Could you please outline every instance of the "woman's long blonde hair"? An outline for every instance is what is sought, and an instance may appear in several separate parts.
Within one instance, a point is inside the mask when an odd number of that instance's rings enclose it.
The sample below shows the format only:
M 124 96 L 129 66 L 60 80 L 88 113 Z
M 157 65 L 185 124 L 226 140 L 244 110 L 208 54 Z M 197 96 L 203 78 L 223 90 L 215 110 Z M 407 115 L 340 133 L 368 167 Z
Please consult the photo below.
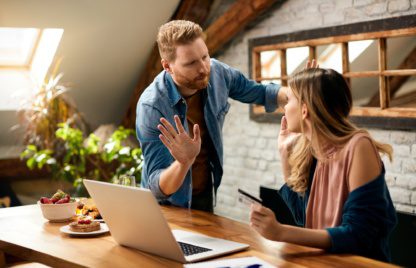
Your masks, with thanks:
M 352 107 L 352 99 L 351 92 L 348 85 L 342 75 L 332 69 L 310 68 L 297 73 L 290 78 L 288 83 L 295 96 L 298 100 L 300 105 L 299 110 L 302 105 L 306 105 L 311 123 L 312 131 L 311 140 L 309 140 L 303 135 L 301 135 L 296 143 L 290 152 L 289 163 L 291 167 L 291 173 L 286 183 L 295 191 L 302 194 L 307 190 L 309 181 L 309 174 L 313 159 L 325 160 L 325 151 L 321 144 L 318 142 L 317 137 L 321 137 L 335 147 L 342 148 L 356 133 L 361 132 L 368 133 L 366 130 L 357 128 L 353 123 L 349 121 L 348 117 Z M 376 148 L 380 153 L 388 155 L 390 162 L 392 159 L 392 147 L 387 144 L 383 144 L 376 141 L 372 140 Z M 304 121 L 301 125 L 302 134 L 304 132 Z

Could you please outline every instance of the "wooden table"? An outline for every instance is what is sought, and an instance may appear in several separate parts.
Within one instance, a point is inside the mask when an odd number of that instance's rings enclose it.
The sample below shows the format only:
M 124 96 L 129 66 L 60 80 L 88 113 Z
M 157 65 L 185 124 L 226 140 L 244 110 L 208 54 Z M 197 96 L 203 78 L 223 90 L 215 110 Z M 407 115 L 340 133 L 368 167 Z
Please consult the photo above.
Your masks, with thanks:
M 163 258 L 118 245 L 109 234 L 96 237 L 70 237 L 59 232 L 59 228 L 66 224 L 60 223 L 50 223 L 43 218 L 40 209 L 37 205 L 0 209 L 0 251 L 30 261 L 37 262 L 56 267 L 182 267 L 182 264 Z M 393 265 L 358 256 L 350 255 L 335 255 L 327 254 L 321 250 L 285 243 L 268 241 L 256 233 L 246 224 L 208 213 L 172 207 L 162 207 L 163 212 L 172 228 L 195 231 L 212 236 L 250 244 L 250 248 L 245 251 L 221 257 L 228 258 L 256 256 L 279 267 L 391 267 Z

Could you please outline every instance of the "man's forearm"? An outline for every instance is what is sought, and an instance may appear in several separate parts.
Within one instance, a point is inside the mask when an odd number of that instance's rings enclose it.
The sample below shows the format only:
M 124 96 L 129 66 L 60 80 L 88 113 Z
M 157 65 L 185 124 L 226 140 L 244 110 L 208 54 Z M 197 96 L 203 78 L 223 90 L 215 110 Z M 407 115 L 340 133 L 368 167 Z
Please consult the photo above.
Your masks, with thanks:
M 182 164 L 177 161 L 174 161 L 171 165 L 160 174 L 159 185 L 161 191 L 166 195 L 170 195 L 174 193 L 179 189 L 182 184 L 187 173 L 192 165 L 192 163 L 188 164 Z

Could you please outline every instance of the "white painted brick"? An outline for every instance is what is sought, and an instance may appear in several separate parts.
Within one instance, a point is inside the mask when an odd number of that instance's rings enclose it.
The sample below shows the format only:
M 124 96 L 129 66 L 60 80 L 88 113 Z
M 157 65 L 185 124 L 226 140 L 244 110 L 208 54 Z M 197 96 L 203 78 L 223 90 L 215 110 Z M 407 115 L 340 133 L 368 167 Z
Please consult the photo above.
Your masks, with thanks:
M 416 192 L 412 192 L 411 197 L 411 203 L 412 205 L 416 205 Z
M 262 184 L 272 185 L 275 184 L 275 177 L 273 173 L 271 172 L 265 172 L 262 176 Z
M 412 179 L 410 180 L 409 181 L 408 189 L 413 191 L 416 190 L 416 178 L 415 174 L 411 175 L 408 176 L 412 176 Z
M 255 159 L 252 159 L 248 158 L 246 159 L 245 159 L 244 163 L 246 168 L 250 168 L 255 169 L 258 167 L 258 163 L 259 161 Z
M 403 162 L 402 170 L 404 174 L 416 173 L 416 159 L 408 159 L 408 160 Z
M 374 139 L 381 142 L 388 142 L 390 139 L 390 131 L 374 129 L 369 129 L 369 132 Z
M 267 142 L 268 141 L 264 138 L 258 138 L 256 142 L 256 148 L 261 149 L 262 149 L 266 148 Z
M 256 140 L 251 138 L 246 138 L 248 139 L 244 139 L 244 145 L 251 148 L 255 146 Z
M 270 17 L 271 18 L 267 19 L 260 24 L 263 24 L 259 27 L 268 27 L 269 29 L 269 33 L 272 34 L 270 31 L 270 28 L 277 25 L 281 25 L 286 24 L 295 19 L 295 12 L 287 8 L 285 9 L 281 9 L 281 12 L 277 12 Z M 270 23 L 270 20 L 274 20 L 276 22 L 274 23 Z
M 248 155 L 249 157 L 259 159 L 257 158 L 261 158 L 263 150 L 258 149 L 254 148 L 253 148 L 249 150 Z
M 409 157 L 410 155 L 410 146 L 408 145 L 397 145 L 393 147 L 394 153 L 394 155 L 406 157 Z
M 366 14 L 370 16 L 381 15 L 385 13 L 387 9 L 387 3 L 377 3 L 366 7 L 365 10 Z
M 269 138 L 268 141 L 268 147 L 266 148 L 272 149 L 276 149 L 276 151 L 278 147 L 277 134 L 276 137 L 272 138 Z
M 244 133 L 248 135 L 250 137 L 256 137 L 258 136 L 260 132 L 260 128 L 258 127 L 247 127 L 244 129 Z
M 266 27 L 262 27 L 260 28 L 255 28 L 247 32 L 244 36 L 244 38 L 249 39 L 254 38 L 267 36 L 269 33 L 269 29 Z
M 366 17 L 364 10 L 360 9 L 352 8 L 348 8 L 345 10 L 344 17 L 344 23 L 348 23 L 360 21 L 364 17 Z
M 400 175 L 398 176 L 397 176 L 395 181 L 397 186 L 403 188 L 407 189 L 409 185 L 410 178 L 404 175 Z
M 393 187 L 394 188 L 389 189 L 391 196 L 392 200 L 396 203 L 405 204 L 410 204 L 410 191 L 408 191 L 404 190 L 406 189 Z
M 411 154 L 413 158 L 416 158 L 416 144 L 413 144 L 412 147 L 411 152 L 413 153 Z
M 332 1 L 327 1 L 325 4 L 325 2 L 321 4 L 306 4 L 298 6 L 294 9 L 293 10 L 296 15 L 300 15 L 299 14 L 303 16 L 317 14 L 320 10 L 320 5 L 326 5 L 324 4 L 330 5 Z M 333 3 L 332 4 L 333 6 Z
M 238 167 L 242 167 L 244 162 L 244 159 L 240 157 L 229 157 L 225 159 L 225 163 L 228 165 Z
M 390 0 L 388 4 L 388 11 L 391 13 L 396 13 L 409 10 L 411 5 L 411 4 L 409 0 Z
M 395 208 L 396 208 L 397 211 L 412 213 L 415 213 L 415 207 L 409 206 L 410 205 L 397 204 Z
M 259 170 L 262 170 L 263 171 L 267 169 L 268 167 L 268 161 L 263 160 L 259 160 L 258 165 Z
M 353 4 L 355 7 L 359 7 L 364 6 L 371 4 L 375 2 L 375 0 L 353 0 Z
M 277 139 L 279 133 L 277 127 L 272 125 L 267 125 L 267 127 L 263 127 L 261 133 L 262 131 L 261 136 L 264 137 L 271 138 L 275 138 Z
M 334 1 L 327 1 L 329 2 L 324 2 L 320 4 L 319 5 L 319 11 L 322 13 L 327 13 L 332 12 L 334 11 L 336 6 Z
M 335 12 L 331 12 L 327 14 L 324 14 L 323 18 L 323 22 L 325 26 L 330 25 L 343 24 L 344 20 L 344 11 L 337 11 Z
M 238 180 L 239 182 L 239 177 L 238 177 L 235 175 L 227 175 L 226 179 L 222 181 L 223 182 L 220 184 L 224 184 L 223 183 L 229 186 L 233 187 Z
M 319 28 L 323 26 L 323 16 L 318 13 L 318 14 L 313 15 L 315 16 L 307 15 L 308 16 L 302 18 L 297 16 L 298 18 L 293 21 L 292 22 L 293 28 L 299 31 L 299 30 L 303 30 Z
M 385 179 L 388 186 L 389 187 L 391 187 L 395 185 L 396 183 L 396 176 L 392 174 L 386 174 Z
M 395 131 L 393 132 L 392 132 L 390 137 L 392 142 L 396 144 L 414 144 L 416 140 L 416 132 L 400 131 Z
M 340 1 L 335 1 L 336 3 L 336 10 L 340 10 L 354 6 L 353 5 L 353 0 L 344 0 Z
M 240 156 L 245 157 L 247 156 L 248 150 L 246 147 L 238 147 L 235 152 L 236 154 L 236 155 Z
M 402 163 L 403 161 L 401 157 L 394 157 L 393 160 L 393 162 L 388 161 L 384 161 L 385 169 L 389 171 L 390 172 L 397 173 L 401 173 L 402 171 Z
M 261 159 L 268 160 L 270 161 L 275 159 L 275 152 L 270 150 L 265 150 L 262 152 Z

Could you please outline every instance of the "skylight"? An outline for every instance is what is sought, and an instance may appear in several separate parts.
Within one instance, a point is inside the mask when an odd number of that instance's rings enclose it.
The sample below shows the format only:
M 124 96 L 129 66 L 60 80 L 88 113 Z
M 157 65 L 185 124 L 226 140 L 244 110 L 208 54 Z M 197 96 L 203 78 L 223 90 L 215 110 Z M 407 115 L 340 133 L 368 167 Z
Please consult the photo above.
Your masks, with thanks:
M 36 43 L 40 33 L 40 29 L 30 28 L 0 28 L 0 66 L 5 67 L 25 67 L 29 65 L 33 54 Z
M 53 61 L 58 47 L 63 34 L 64 29 L 46 29 L 24 28 L 0 28 L 0 89 L 0 110 L 14 110 L 19 108 L 20 100 L 22 96 L 30 96 L 43 83 Z

